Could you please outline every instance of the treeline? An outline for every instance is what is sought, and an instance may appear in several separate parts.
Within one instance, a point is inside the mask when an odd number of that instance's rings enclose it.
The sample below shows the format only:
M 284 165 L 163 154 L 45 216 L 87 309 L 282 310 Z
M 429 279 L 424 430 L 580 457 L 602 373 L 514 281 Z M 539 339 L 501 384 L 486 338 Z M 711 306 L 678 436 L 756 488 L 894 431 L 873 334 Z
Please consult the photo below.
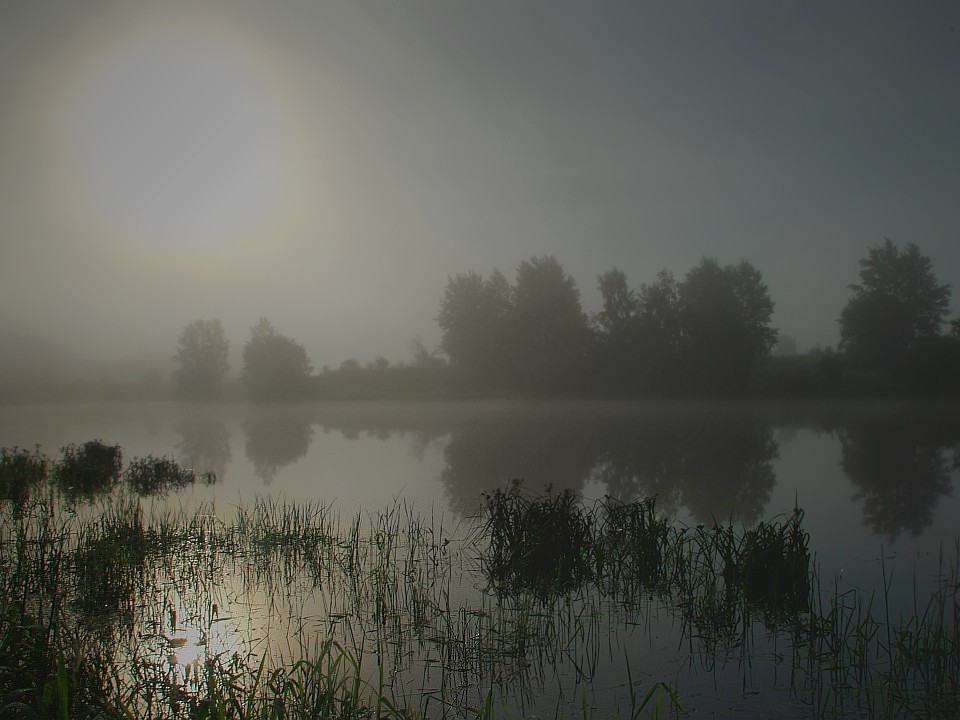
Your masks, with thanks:
M 513 285 L 496 269 L 487 279 L 473 272 L 456 275 L 447 282 L 438 319 L 442 334 L 442 347 L 461 386 L 480 390 L 534 394 L 689 395 L 737 395 L 864 394 L 916 392 L 955 392 L 960 390 L 960 318 L 946 326 L 951 286 L 937 282 L 929 260 L 912 243 L 902 250 L 888 239 L 860 261 L 860 283 L 850 285 L 851 297 L 839 314 L 841 341 L 838 351 L 816 349 L 805 356 L 773 356 L 779 333 L 771 324 L 774 303 L 759 271 L 748 262 L 725 266 L 706 258 L 680 278 L 662 269 L 652 283 L 632 287 L 624 271 L 613 269 L 597 278 L 603 309 L 589 317 L 582 311 L 575 282 L 552 257 L 534 258 L 519 265 Z
M 485 279 L 475 273 L 459 274 L 447 283 L 438 320 L 443 333 L 442 348 L 463 380 L 482 388 L 541 394 L 576 394 L 586 391 L 622 393 L 670 393 L 678 391 L 740 393 L 747 391 L 758 367 L 769 357 L 778 335 L 770 325 L 773 303 L 758 271 L 746 262 L 726 267 L 706 258 L 679 281 L 668 271 L 660 271 L 655 282 L 632 290 L 625 273 L 614 268 L 599 277 L 603 309 L 590 319 L 582 310 L 576 285 L 554 258 L 546 257 L 524 261 L 517 269 L 515 284 L 510 285 L 498 270 Z
M 242 382 L 251 399 L 272 400 L 375 397 L 566 396 L 780 395 L 911 392 L 955 392 L 960 390 L 960 318 L 947 325 L 951 286 L 937 282 L 929 260 L 912 243 L 901 249 L 888 239 L 861 259 L 860 282 L 850 285 L 851 297 L 838 314 L 842 341 L 836 352 L 815 350 L 805 356 L 773 356 L 779 333 L 771 324 L 774 303 L 759 271 L 748 262 L 725 266 L 707 257 L 680 277 L 661 269 L 652 282 L 632 286 L 624 271 L 612 268 L 597 279 L 603 308 L 590 316 L 583 310 L 577 285 L 554 257 L 534 257 L 519 264 L 513 284 L 497 269 L 487 277 L 469 271 L 447 279 L 437 319 L 441 334 L 440 347 L 431 352 L 418 340 L 413 343 L 413 362 L 394 366 L 382 357 L 364 366 L 352 359 L 316 375 L 303 345 L 279 333 L 266 318 L 253 327 L 243 350 Z M 181 392 L 192 397 L 216 395 L 227 369 L 228 343 L 218 320 L 196 320 L 179 336 L 176 379 Z

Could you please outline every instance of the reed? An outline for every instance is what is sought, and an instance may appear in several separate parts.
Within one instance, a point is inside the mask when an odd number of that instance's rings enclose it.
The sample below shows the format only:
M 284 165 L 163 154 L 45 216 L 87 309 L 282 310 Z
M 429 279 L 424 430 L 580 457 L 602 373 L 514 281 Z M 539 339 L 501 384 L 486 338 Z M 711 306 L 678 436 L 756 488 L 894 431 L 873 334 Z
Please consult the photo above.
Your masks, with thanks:
M 216 483 L 216 475 L 211 472 L 198 472 L 193 469 L 183 467 L 173 459 L 149 455 L 143 458 L 135 457 L 123 473 L 124 482 L 139 495 L 164 495 L 171 491 L 190 486 L 198 482 L 209 485 Z
M 121 447 L 108 445 L 99 440 L 92 440 L 79 445 L 71 444 L 61 448 L 61 459 L 56 465 L 54 474 L 60 487 L 69 497 L 91 499 L 95 496 L 113 489 L 120 479 L 123 465 L 123 453 Z
M 40 454 L 4 453 L 29 492 L 0 501 L 0 717 L 160 718 L 389 718 L 500 717 L 515 713 L 575 717 L 675 715 L 682 701 L 676 685 L 654 678 L 636 683 L 624 648 L 627 677 L 616 698 L 594 683 L 622 628 L 640 626 L 660 611 L 683 629 L 691 657 L 736 656 L 747 667 L 774 643 L 787 649 L 767 662 L 789 669 L 794 696 L 815 715 L 835 717 L 948 717 L 960 701 L 960 639 L 958 635 L 957 560 L 941 559 L 941 582 L 930 597 L 918 597 L 912 612 L 886 613 L 892 579 L 887 573 L 876 596 L 822 587 L 800 511 L 751 527 L 679 527 L 660 515 L 655 499 L 587 504 L 568 493 L 533 496 L 518 486 L 487 496 L 481 518 L 449 528 L 402 503 L 343 522 L 329 506 L 258 500 L 228 512 L 209 503 L 188 511 L 167 502 L 160 510 L 126 487 L 78 508 L 70 497 L 43 489 L 59 481 Z M 224 627 L 247 633 L 233 644 L 215 639 Z M 551 709 L 540 696 L 562 677 Z M 276 619 L 265 630 L 253 620 L 256 614 Z
M 47 479 L 49 470 L 49 462 L 40 452 L 38 445 L 33 452 L 17 447 L 0 449 L 0 501 L 10 501 L 21 504 L 28 497 L 34 488 Z

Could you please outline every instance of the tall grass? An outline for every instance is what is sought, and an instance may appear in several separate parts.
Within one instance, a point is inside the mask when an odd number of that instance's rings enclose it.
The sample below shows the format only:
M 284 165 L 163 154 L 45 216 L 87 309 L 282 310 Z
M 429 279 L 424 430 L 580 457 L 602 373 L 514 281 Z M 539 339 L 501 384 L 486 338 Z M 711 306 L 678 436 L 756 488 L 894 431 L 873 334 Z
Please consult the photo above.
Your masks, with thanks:
M 119 482 L 123 465 L 123 452 L 119 446 L 110 446 L 99 440 L 92 440 L 79 445 L 71 444 L 61 448 L 61 461 L 55 465 L 55 476 L 62 490 L 70 496 L 91 499 L 96 495 L 111 490 Z
M 453 528 L 402 503 L 343 521 L 329 506 L 258 500 L 230 511 L 208 503 L 188 512 L 173 505 L 147 506 L 131 482 L 75 512 L 72 496 L 44 490 L 44 479 L 61 482 L 39 454 L 13 450 L 0 459 L 13 488 L 0 507 L 0 717 L 213 718 L 495 717 L 524 714 L 588 717 L 613 712 L 634 717 L 677 712 L 684 695 L 663 677 L 638 681 L 633 656 L 615 635 L 662 611 L 682 632 L 692 653 L 740 653 L 746 666 L 760 652 L 751 639 L 759 632 L 782 648 L 771 662 L 788 670 L 793 696 L 819 717 L 947 717 L 960 700 L 960 649 L 956 561 L 941 560 L 941 583 L 929 598 L 918 596 L 913 612 L 887 617 L 888 575 L 877 597 L 822 587 L 799 511 L 750 528 L 676 526 L 658 513 L 656 500 L 586 504 L 568 493 L 531 495 L 518 486 L 487 496 L 477 521 Z M 622 650 L 626 676 L 616 695 L 598 683 L 606 657 Z M 559 685 L 550 701 L 542 698 L 552 684 Z

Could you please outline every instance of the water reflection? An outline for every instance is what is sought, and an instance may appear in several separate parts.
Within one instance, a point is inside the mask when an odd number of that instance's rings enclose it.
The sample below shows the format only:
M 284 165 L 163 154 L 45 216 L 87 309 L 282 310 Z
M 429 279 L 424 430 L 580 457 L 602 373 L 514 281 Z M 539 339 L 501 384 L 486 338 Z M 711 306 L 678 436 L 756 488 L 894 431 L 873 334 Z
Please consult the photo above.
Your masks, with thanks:
M 181 438 L 175 445 L 180 463 L 201 473 L 213 473 L 220 481 L 225 477 L 227 468 L 231 460 L 230 433 L 222 419 L 213 416 L 189 414 L 181 417 L 174 423 L 173 429 Z
M 952 492 L 949 449 L 958 439 L 955 427 L 926 419 L 906 418 L 862 418 L 850 422 L 839 431 L 842 448 L 841 466 L 856 490 L 852 499 L 863 502 L 863 522 L 876 534 L 885 535 L 891 542 L 903 533 L 918 537 L 932 522 L 939 500 Z
M 249 415 L 243 425 L 246 436 L 245 448 L 246 456 L 253 464 L 254 474 L 266 484 L 270 483 L 280 470 L 305 456 L 314 437 L 313 419 L 308 409 L 260 408 L 256 412 Z
M 606 494 L 622 502 L 657 495 L 659 508 L 674 515 L 683 505 L 698 522 L 711 523 L 716 519 L 753 523 L 761 517 L 776 481 L 772 463 L 779 451 L 772 427 L 749 415 L 729 417 L 681 418 L 640 417 L 629 422 L 595 419 L 586 423 L 573 419 L 515 418 L 508 422 L 466 423 L 454 432 L 444 454 L 447 465 L 441 476 L 453 509 L 464 515 L 475 513 L 480 492 L 503 487 L 516 477 L 534 491 L 548 486 L 557 491 L 569 490 L 583 494 L 587 482 L 601 482 Z
M 610 427 L 599 437 L 601 445 L 593 472 L 596 479 L 604 483 L 609 495 L 622 502 L 653 496 L 658 496 L 658 507 L 674 515 L 683 505 L 697 521 L 706 524 L 729 519 L 749 524 L 761 518 L 775 483 L 772 461 L 778 456 L 778 444 L 771 427 L 759 419 L 747 414 L 721 417 L 646 419 L 641 422 Z
M 512 479 L 522 479 L 530 489 L 543 490 L 548 486 L 554 490 L 581 492 L 597 456 L 597 442 L 578 423 L 521 419 L 508 422 L 468 422 L 455 430 L 444 451 L 446 466 L 441 476 L 452 509 L 464 517 L 477 511 L 480 493 L 506 487 Z

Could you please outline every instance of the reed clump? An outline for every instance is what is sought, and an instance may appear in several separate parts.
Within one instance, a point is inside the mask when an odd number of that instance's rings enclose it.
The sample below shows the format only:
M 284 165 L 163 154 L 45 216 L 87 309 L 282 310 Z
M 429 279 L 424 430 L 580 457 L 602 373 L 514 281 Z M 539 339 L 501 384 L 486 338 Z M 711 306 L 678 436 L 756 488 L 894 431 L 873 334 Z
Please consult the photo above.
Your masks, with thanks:
M 496 490 L 484 496 L 485 532 L 487 543 L 484 556 L 486 572 L 492 587 L 502 594 L 529 591 L 542 596 L 566 592 L 580 587 L 592 576 L 595 527 L 594 518 L 581 510 L 577 498 L 568 490 L 558 494 L 549 493 L 541 498 L 522 494 L 519 483 L 515 482 L 509 491 Z
M 802 529 L 803 511 L 797 508 L 786 520 L 762 523 L 744 532 L 736 549 L 725 557 L 724 578 L 741 589 L 747 602 L 768 611 L 792 614 L 807 609 L 810 591 L 810 568 L 809 535 Z
M 683 643 L 703 664 L 739 653 L 743 666 L 762 661 L 751 637 L 765 633 L 778 656 L 762 660 L 789 667 L 790 691 L 818 717 L 949 717 L 960 702 L 960 638 L 958 634 L 958 568 L 942 567 L 942 582 L 929 600 L 900 616 L 886 611 L 887 596 L 821 592 L 801 511 L 750 527 L 681 527 L 659 514 L 656 499 L 587 503 L 569 493 L 526 494 L 519 485 L 486 497 L 481 518 L 451 532 L 401 503 L 343 524 L 328 506 L 260 500 L 225 513 L 211 502 L 189 511 L 165 502 L 160 509 L 119 485 L 111 497 L 79 507 L 65 494 L 39 491 L 46 462 L 38 453 L 8 452 L 10 473 L 34 489 L 25 498 L 0 500 L 0 718 L 52 717 L 157 720 L 311 718 L 499 717 L 515 711 L 514 698 L 534 698 L 555 680 L 562 686 L 555 715 L 568 718 L 582 691 L 582 717 L 591 715 L 588 698 L 613 646 L 658 611 L 667 613 Z M 680 705 L 672 686 L 629 681 L 629 703 L 622 692 L 603 706 L 634 718 L 650 711 L 645 689 Z M 165 477 L 146 464 L 143 473 Z
M 79 445 L 71 444 L 61 448 L 61 458 L 55 469 L 55 476 L 60 487 L 68 496 L 91 499 L 96 495 L 113 489 L 120 480 L 123 463 L 123 452 L 119 446 L 106 444 L 97 439 Z
M 17 447 L 0 449 L 0 500 L 22 502 L 28 497 L 33 489 L 47 478 L 49 470 L 48 460 L 39 452 L 39 445 L 33 452 Z
M 596 575 L 604 579 L 613 587 L 625 582 L 630 582 L 642 587 L 660 586 L 668 578 L 667 559 L 669 555 L 669 545 L 672 539 L 670 524 L 666 518 L 658 515 L 656 508 L 656 498 L 652 497 L 632 502 L 625 502 L 606 497 L 602 505 L 602 520 L 599 524 L 599 533 L 594 543 Z
M 131 614 L 136 589 L 141 583 L 148 552 L 148 540 L 142 510 L 138 504 L 123 503 L 111 506 L 91 523 L 84 527 L 71 563 L 72 576 L 75 581 L 74 606 L 87 615 L 98 618 L 104 615 L 125 611 Z
M 127 485 L 140 495 L 162 495 L 174 490 L 190 486 L 200 482 L 209 486 L 216 482 L 216 475 L 211 472 L 199 472 L 191 468 L 184 467 L 171 458 L 149 455 L 142 458 L 136 457 L 129 464 L 123 474 L 123 478 Z

